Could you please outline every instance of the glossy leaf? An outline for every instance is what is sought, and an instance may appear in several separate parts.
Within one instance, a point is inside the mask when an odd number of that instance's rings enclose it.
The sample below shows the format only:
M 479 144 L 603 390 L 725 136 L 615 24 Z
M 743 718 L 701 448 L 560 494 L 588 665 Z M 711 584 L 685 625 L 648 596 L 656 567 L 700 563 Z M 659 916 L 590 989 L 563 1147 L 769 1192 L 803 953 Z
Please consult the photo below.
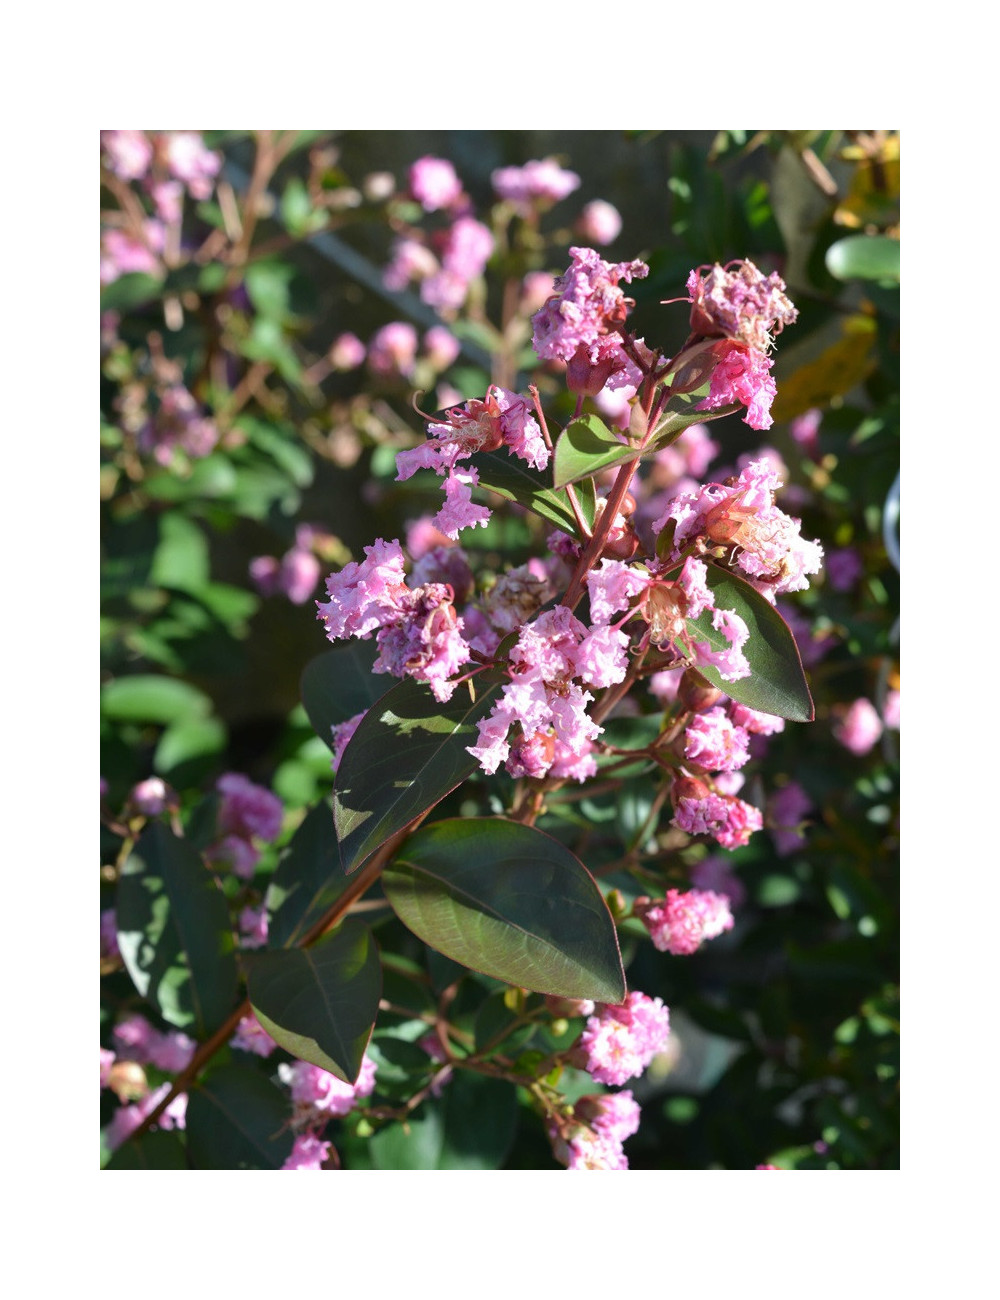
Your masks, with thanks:
M 287 1096 L 257 1069 L 249 1066 L 227 1065 L 216 1069 L 190 1094 L 186 1114 L 186 1128 L 192 1163 L 199 1169 L 280 1169 L 292 1150 L 293 1136 L 289 1127 L 290 1108 Z
M 501 688 L 500 682 L 478 684 L 475 701 L 464 686 L 458 687 L 449 703 L 436 702 L 427 685 L 406 678 L 390 689 L 366 714 L 344 752 L 335 778 L 334 815 L 343 869 L 350 874 L 387 839 L 442 799 L 479 765 L 466 748 L 478 742 L 477 721 L 488 715 Z
M 897 285 L 900 280 L 900 241 L 885 235 L 854 234 L 838 240 L 827 249 L 825 258 L 827 268 L 834 277 L 843 281 L 854 279 L 872 280 Z
M 350 1085 L 356 1081 L 377 1014 L 381 988 L 381 971 L 377 949 L 366 926 L 352 918 L 310 947 L 266 952 L 257 955 L 250 966 L 248 989 L 253 1010 L 264 1029 L 288 1052 L 331 1073 Z
M 385 692 L 386 677 L 371 673 L 377 650 L 374 640 L 367 642 L 355 640 L 322 653 L 308 663 L 302 673 L 300 684 L 302 702 L 310 722 L 319 737 L 332 749 L 331 729 L 366 709 Z
M 233 937 L 226 898 L 194 848 L 159 822 L 148 825 L 123 867 L 116 903 L 119 948 L 129 974 L 138 991 L 152 1003 L 169 1023 L 186 1030 L 204 1039 L 224 1021 L 237 1000 L 238 980 Z
M 155 674 L 138 674 L 118 678 L 106 683 L 101 689 L 101 712 L 104 717 L 118 721 L 138 721 L 165 725 L 182 719 L 205 718 L 211 713 L 211 702 L 205 694 L 187 682 Z
M 536 828 L 497 818 L 469 818 L 439 822 L 414 832 L 382 877 L 386 896 L 401 920 L 427 944 L 467 967 L 531 991 L 618 1004 L 624 999 L 626 988 L 614 923 L 595 880 L 569 849 Z
M 634 458 L 640 454 L 638 448 L 620 440 L 595 415 L 587 415 L 570 423 L 563 431 L 556 443 L 553 472 L 553 484 L 558 488 L 591 476 L 603 470 Z
M 343 872 L 329 802 L 323 801 L 310 811 L 282 851 L 278 866 L 269 884 L 266 901 L 270 916 L 268 941 L 271 948 L 288 946 L 303 937 L 315 922 L 323 916 L 349 886 L 350 882 Z
M 566 493 L 553 489 L 549 472 L 536 470 L 525 461 L 504 452 L 480 452 L 471 458 L 470 463 L 478 470 L 480 485 L 518 503 L 571 535 L 576 535 L 576 521 Z M 593 509 L 588 516 L 586 502 L 580 501 L 588 525 L 593 525 Z
M 716 668 L 699 664 L 699 671 L 732 698 L 748 707 L 794 721 L 811 721 L 814 717 L 814 708 L 796 645 L 790 629 L 772 605 L 751 584 L 710 563 L 706 564 L 708 585 L 713 592 L 717 609 L 734 610 L 747 623 L 751 635 L 743 649 L 751 668 L 751 675 L 738 681 L 724 681 Z M 694 620 L 688 620 L 689 630 L 697 639 L 707 641 L 716 651 L 729 645 L 723 635 L 712 627 L 711 612 L 707 611 Z

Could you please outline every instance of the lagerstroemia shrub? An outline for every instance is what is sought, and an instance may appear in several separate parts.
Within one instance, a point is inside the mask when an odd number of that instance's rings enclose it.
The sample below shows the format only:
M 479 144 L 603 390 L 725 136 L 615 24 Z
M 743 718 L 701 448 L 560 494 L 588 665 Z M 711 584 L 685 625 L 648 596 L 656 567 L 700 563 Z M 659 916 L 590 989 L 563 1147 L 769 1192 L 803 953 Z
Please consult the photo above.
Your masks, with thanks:
M 425 156 L 410 169 L 384 277 L 391 293 L 412 286 L 443 320 L 424 340 L 404 321 L 376 332 L 366 353 L 374 382 L 398 382 L 424 426 L 422 439 L 396 437 L 387 488 L 431 503 L 398 534 L 373 534 L 354 556 L 324 526 L 298 523 L 285 558 L 255 556 L 248 574 L 261 597 L 316 608 L 315 647 L 301 680 L 303 712 L 325 750 L 333 792 L 304 806 L 237 771 L 224 771 L 194 800 L 157 775 L 136 783 L 110 827 L 117 837 L 113 906 L 102 913 L 102 969 L 132 982 L 102 1033 L 101 1078 L 112 1167 L 499 1167 L 528 1148 L 569 1169 L 627 1170 L 624 1142 L 642 1143 L 644 1107 L 677 1058 L 677 1006 L 737 1031 L 721 990 L 696 994 L 698 962 L 733 940 L 746 894 L 737 863 L 764 836 L 787 854 L 805 844 L 815 803 L 796 781 L 770 782 L 764 760 L 771 737 L 819 725 L 806 671 L 817 650 L 812 628 L 797 607 L 822 579 L 825 543 L 804 530 L 778 456 L 754 438 L 773 426 L 775 343 L 800 315 L 782 278 L 748 258 L 696 266 L 659 309 L 656 332 L 634 333 L 632 291 L 651 275 L 647 260 L 609 261 L 592 246 L 572 245 L 560 276 L 524 289 L 508 332 L 520 321 L 525 382 L 507 365 L 467 396 L 440 378 L 460 355 L 456 332 L 495 251 L 498 229 L 531 229 L 580 182 L 552 159 L 495 171 L 491 224 L 480 221 L 452 163 Z M 104 132 L 104 172 L 122 207 L 102 242 L 102 283 L 180 272 L 210 244 L 184 254 L 185 204 L 206 204 L 220 178 L 221 158 L 191 133 Z M 167 471 L 188 482 L 226 446 L 233 457 L 266 441 L 218 387 L 198 390 L 155 334 L 144 345 L 112 343 L 118 419 L 127 435 L 118 467 L 137 489 Z M 271 302 L 251 264 L 224 277 L 225 321 L 252 305 L 245 363 L 299 382 L 265 322 Z M 854 756 L 869 752 L 884 725 L 872 702 L 860 699 L 823 724 Z M 190 684 L 172 680 L 191 694 L 172 740 L 196 758 L 213 725 Z M 713 478 L 712 423 L 734 416 L 747 443 L 735 466 Z M 233 238 L 235 268 L 252 247 L 220 190 L 221 233 L 203 267 Z M 614 241 L 622 222 L 610 204 L 589 203 L 577 228 Z M 322 374 L 359 366 L 366 345 L 344 332 L 333 343 Z M 327 220 L 314 188 L 293 215 L 303 233 Z M 109 689 L 117 718 L 136 717 L 125 673 Z M 432 411 L 415 391 L 418 367 L 444 404 Z M 144 631 L 142 653 L 167 655 L 171 643 Z M 504 521 L 520 530 L 510 556 L 503 554 Z M 747 1167 L 770 1168 L 764 1147 L 747 1156 Z M 186 522 L 173 539 L 199 553 Z M 185 575 L 172 574 L 170 600 L 185 593 Z M 221 586 L 196 598 L 225 608 Z M 392 189 L 375 175 L 370 196 Z M 841 562 L 838 581 L 861 572 Z

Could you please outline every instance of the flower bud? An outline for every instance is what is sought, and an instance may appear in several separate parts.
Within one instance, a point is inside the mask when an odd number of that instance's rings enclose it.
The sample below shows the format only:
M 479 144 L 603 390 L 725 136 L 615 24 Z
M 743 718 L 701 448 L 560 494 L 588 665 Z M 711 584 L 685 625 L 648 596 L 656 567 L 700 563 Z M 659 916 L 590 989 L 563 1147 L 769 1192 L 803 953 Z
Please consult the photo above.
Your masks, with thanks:
M 704 800 L 709 798 L 711 792 L 706 783 L 696 778 L 682 776 L 674 779 L 670 792 L 671 804 L 676 809 L 680 799 Z
M 723 692 L 710 683 L 696 668 L 690 667 L 682 674 L 678 688 L 678 698 L 686 711 L 701 713 L 719 703 L 723 696 Z
M 108 1086 L 118 1097 L 123 1102 L 138 1100 L 146 1095 L 149 1090 L 145 1072 L 142 1066 L 137 1062 L 125 1060 L 118 1060 L 111 1067 L 108 1077 Z
M 673 393 L 686 393 L 695 391 L 703 386 L 710 378 L 717 364 L 719 353 L 719 341 L 713 342 L 701 342 L 681 353 L 677 360 L 670 386 Z

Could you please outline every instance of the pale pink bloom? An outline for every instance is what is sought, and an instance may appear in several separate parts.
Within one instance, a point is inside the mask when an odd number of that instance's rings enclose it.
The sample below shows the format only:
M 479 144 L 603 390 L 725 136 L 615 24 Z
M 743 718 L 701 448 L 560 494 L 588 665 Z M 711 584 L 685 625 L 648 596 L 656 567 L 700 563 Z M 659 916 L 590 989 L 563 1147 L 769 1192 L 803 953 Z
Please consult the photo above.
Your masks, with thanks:
M 140 240 L 123 230 L 113 228 L 105 230 L 101 240 L 100 281 L 102 285 L 110 284 L 122 275 L 137 272 L 155 274 L 160 268 L 158 253 L 163 249 L 165 242 L 165 231 L 160 222 L 150 218 L 143 223 L 144 240 Z
M 384 171 L 368 173 L 362 180 L 362 192 L 369 201 L 375 203 L 381 203 L 393 196 L 396 186 L 395 178 L 392 173 Z
M 240 946 L 244 949 L 255 949 L 266 945 L 268 933 L 268 914 L 265 906 L 254 907 L 248 905 L 241 910 L 238 920 Z
M 459 308 L 467 296 L 469 284 L 483 273 L 494 248 L 493 236 L 488 228 L 471 217 L 459 217 L 446 233 L 441 251 L 441 270 L 423 280 L 420 292 L 423 301 L 441 310 L 450 311 Z
M 613 243 L 622 230 L 622 218 L 617 209 L 611 204 L 599 199 L 586 203 L 575 224 L 575 232 L 585 244 L 603 246 Z
M 760 353 L 769 351 L 773 335 L 796 320 L 798 312 L 786 295 L 784 281 L 775 273 L 765 277 L 749 260 L 736 260 L 725 265 L 703 266 L 691 271 L 687 283 L 689 300 L 692 304 L 691 327 L 694 334 L 710 337 L 721 335 L 740 340 Z
M 574 1106 L 575 1115 L 591 1126 L 595 1131 L 610 1140 L 621 1143 L 638 1131 L 640 1120 L 640 1108 L 630 1090 L 622 1090 L 617 1092 L 581 1097 Z
M 428 359 L 437 371 L 445 370 L 457 359 L 461 350 L 461 345 L 458 339 L 444 326 L 434 326 L 424 335 L 424 346 Z
M 597 1013 L 589 1018 L 579 1041 L 579 1046 L 586 1070 L 599 1082 L 618 1085 L 642 1074 L 654 1056 L 665 1049 L 669 1035 L 669 1011 L 659 998 L 650 998 L 640 992 L 632 992 L 621 1005 L 603 1005 Z
M 329 355 L 330 362 L 336 371 L 348 371 L 356 368 L 361 365 L 365 358 L 366 352 L 365 346 L 357 336 L 350 332 L 344 332 L 337 337 L 331 347 Z
M 116 1024 L 112 1032 L 120 1057 L 144 1063 L 150 1060 L 150 1050 L 158 1032 L 146 1018 L 138 1013 L 129 1013 Z
M 145 132 L 132 130 L 109 130 L 100 132 L 101 143 L 106 153 L 110 170 L 122 180 L 136 180 L 142 178 L 148 170 L 153 157 L 153 147 Z
M 743 766 L 749 759 L 749 735 L 744 728 L 734 725 L 723 707 L 717 706 L 693 717 L 685 730 L 684 753 L 688 761 L 707 771 L 733 771 Z
M 167 1081 L 134 1105 L 119 1107 L 104 1133 L 108 1147 L 113 1150 L 127 1140 L 167 1094 L 172 1086 Z M 165 1130 L 186 1128 L 187 1095 L 181 1092 L 160 1116 L 155 1127 Z
M 168 225 L 180 222 L 183 212 L 183 204 L 184 188 L 180 181 L 169 180 L 151 184 L 150 193 L 159 219 Z
M 110 1074 L 111 1068 L 114 1064 L 116 1059 L 115 1053 L 108 1049 L 100 1047 L 100 1086 L 102 1090 L 107 1086 Z
M 278 1076 L 289 1087 L 295 1108 L 295 1123 L 302 1124 L 333 1116 L 344 1116 L 353 1110 L 359 1099 L 370 1095 L 373 1090 L 376 1068 L 374 1061 L 365 1054 L 358 1080 L 351 1086 L 319 1067 L 300 1060 L 279 1065 Z
M 209 198 L 213 189 L 214 179 L 221 170 L 222 156 L 206 148 L 199 133 L 189 132 L 172 132 L 167 135 L 166 147 L 167 165 L 172 175 L 177 179 L 183 181 L 194 198 L 204 200 Z
M 710 835 L 724 848 L 731 850 L 744 846 L 749 840 L 751 833 L 762 828 L 762 814 L 758 809 L 733 796 L 720 796 L 709 792 L 702 796 L 691 794 L 681 795 L 677 800 L 672 824 L 692 835 Z
M 295 1137 L 292 1150 L 282 1166 L 282 1170 L 321 1170 L 329 1155 L 330 1142 L 322 1140 L 313 1134 L 308 1132 Z
M 900 730 L 900 691 L 891 689 L 886 692 L 883 710 L 883 719 L 885 727 L 892 730 Z
M 231 1047 L 267 1058 L 277 1049 L 277 1044 L 263 1028 L 252 1012 L 241 1018 L 234 1034 L 230 1041 Z
M 608 264 L 593 249 L 573 247 L 569 250 L 573 261 L 568 270 L 556 280 L 554 294 L 533 318 L 535 351 L 541 359 L 569 361 L 581 346 L 589 347 L 625 320 L 629 308 L 618 282 L 648 275 L 648 266 L 637 259 L 629 263 Z
M 683 892 L 671 888 L 661 902 L 655 903 L 647 899 L 637 899 L 633 910 L 646 927 L 657 949 L 677 955 L 689 955 L 697 951 L 701 944 L 731 929 L 734 924 L 728 897 L 710 891 L 692 890 Z
M 590 601 L 590 615 L 594 624 L 610 623 L 614 614 L 628 610 L 633 598 L 646 590 L 652 581 L 648 572 L 630 566 L 622 561 L 602 559 L 600 567 L 589 572 L 586 579 Z
M 409 184 L 411 192 L 427 213 L 450 207 L 462 196 L 462 186 L 453 166 L 449 161 L 431 156 L 426 156 L 414 161 L 409 170 Z
M 522 283 L 521 298 L 519 306 L 519 313 L 524 316 L 532 315 L 543 306 L 554 291 L 555 277 L 547 271 L 532 271 L 525 275 Z
M 552 1144 L 554 1158 L 571 1170 L 628 1170 L 628 1163 L 620 1142 L 602 1132 L 581 1125 L 567 1137 L 563 1137 L 554 1121 L 550 1119 L 547 1124 L 550 1140 Z
M 651 675 L 647 683 L 651 692 L 660 704 L 665 707 L 676 700 L 683 669 L 667 669 Z
M 406 524 L 406 548 L 414 560 L 419 562 L 424 555 L 433 549 L 446 547 L 459 549 L 438 530 L 428 514 Z M 427 581 L 427 578 L 420 578 L 420 582 Z
M 812 408 L 791 421 L 789 428 L 792 438 L 815 460 L 819 454 L 819 446 L 818 433 L 822 418 L 822 411 L 817 408 Z
M 218 430 L 214 422 L 208 418 L 191 393 L 181 384 L 173 384 L 162 392 L 158 409 L 153 417 L 140 432 L 139 445 L 143 451 L 151 452 L 160 464 L 170 465 L 175 447 L 179 447 L 192 457 L 199 458 L 209 454 L 218 441 Z
M 814 804 L 801 785 L 792 781 L 774 791 L 767 805 L 767 822 L 778 853 L 783 856 L 793 852 L 807 842 L 801 827 L 802 819 L 814 808 Z
M 532 160 L 520 167 L 512 166 L 494 170 L 490 178 L 494 189 L 499 197 L 511 203 L 520 214 L 527 215 L 536 204 L 546 207 L 566 197 L 579 187 L 580 179 L 577 174 L 560 167 L 553 157 L 542 160 Z
M 785 719 L 755 710 L 733 700 L 729 700 L 727 706 L 730 717 L 733 723 L 753 735 L 769 736 L 783 732 L 785 728 Z
M 743 653 L 743 647 L 749 639 L 749 628 L 743 619 L 733 611 L 714 609 L 712 616 L 713 629 L 721 632 L 729 644 L 716 651 L 708 642 L 693 640 L 693 648 L 698 664 L 715 666 L 724 681 L 737 681 L 751 674 L 750 664 Z
M 438 540 L 425 550 L 413 566 L 408 585 L 415 589 L 428 584 L 443 583 L 451 587 L 454 594 L 453 599 L 456 605 L 466 600 L 475 586 L 475 580 L 469 565 L 468 557 L 461 546 L 453 544 L 434 527 L 433 533 Z
M 492 513 L 488 508 L 472 502 L 471 489 L 478 484 L 478 471 L 470 467 L 464 471 L 452 470 L 446 477 L 442 486 L 447 500 L 433 520 L 435 526 L 448 538 L 455 540 L 462 529 L 479 525 L 486 526 Z
M 713 784 L 717 793 L 723 795 L 736 795 L 743 787 L 746 779 L 743 773 L 738 771 L 726 772 L 726 771 L 716 773 L 713 777 Z M 758 757 L 752 751 L 750 757 Z
M 636 394 L 635 390 L 629 386 L 613 389 L 607 386 L 593 396 L 593 401 L 605 423 L 617 430 L 624 431 L 629 427 L 632 410 L 632 400 Z
M 714 596 L 707 584 L 707 565 L 690 555 L 685 561 L 678 582 L 685 595 L 687 602 L 686 617 L 696 618 L 705 611 L 715 609 Z
M 781 1168 L 773 1164 L 759 1164 L 755 1166 L 755 1170 L 777 1170 Z
M 360 563 L 351 562 L 327 578 L 327 593 L 330 599 L 327 603 L 317 602 L 318 615 L 330 640 L 357 637 L 367 639 L 373 631 L 400 617 L 402 610 L 400 602 L 407 592 L 404 580 L 405 560 L 397 540 L 388 543 L 379 537 L 370 547 L 364 547 L 366 559 Z
M 180 1031 L 175 1030 L 164 1033 L 154 1033 L 148 1048 L 148 1062 L 166 1073 L 176 1074 L 185 1069 L 193 1057 L 198 1044 L 187 1035 Z
M 870 752 L 880 738 L 883 730 L 883 722 L 873 704 L 866 698 L 862 697 L 854 701 L 841 716 L 832 729 L 834 736 L 844 747 L 857 756 L 862 756 Z
M 381 327 L 370 340 L 368 348 L 368 363 L 373 372 L 380 375 L 394 375 L 411 376 L 415 365 L 418 342 L 417 330 L 407 322 L 395 321 Z
M 743 420 L 754 430 L 766 430 L 774 423 L 769 411 L 777 392 L 775 383 L 769 372 L 772 365 L 770 358 L 752 348 L 734 342 L 719 347 L 717 360 L 711 376 L 709 395 L 698 404 L 697 410 L 711 410 L 733 403 L 743 404 L 748 410 Z
M 442 584 L 432 584 L 408 593 L 402 600 L 403 614 L 399 620 L 382 628 L 376 637 L 380 653 L 373 666 L 374 673 L 386 672 L 428 682 L 436 699 L 443 701 L 449 700 L 456 686 L 447 679 L 470 659 L 469 648 L 461 634 L 462 622 L 455 613 L 451 600 L 451 589 Z
M 593 628 L 583 640 L 577 650 L 577 672 L 582 681 L 595 688 L 603 688 L 623 681 L 627 673 L 629 637 L 623 632 L 606 625 Z
M 312 552 L 298 547 L 293 547 L 283 556 L 279 566 L 278 583 L 280 589 L 293 604 L 304 604 L 310 598 L 320 577 L 321 571 L 320 561 Z
M 406 288 L 411 282 L 424 280 L 440 271 L 439 261 L 427 246 L 415 239 L 405 238 L 396 240 L 393 244 L 390 259 L 383 272 L 383 283 L 387 288 L 397 292 Z
M 157 777 L 150 777 L 134 786 L 128 798 L 137 811 L 148 817 L 159 816 L 169 805 L 172 798 L 172 791 L 162 779 Z
M 223 797 L 219 813 L 219 825 L 223 833 L 248 839 L 256 835 L 266 841 L 274 840 L 280 832 L 283 818 L 283 806 L 281 800 L 269 790 L 252 782 L 242 774 L 226 773 L 216 782 L 216 788 Z

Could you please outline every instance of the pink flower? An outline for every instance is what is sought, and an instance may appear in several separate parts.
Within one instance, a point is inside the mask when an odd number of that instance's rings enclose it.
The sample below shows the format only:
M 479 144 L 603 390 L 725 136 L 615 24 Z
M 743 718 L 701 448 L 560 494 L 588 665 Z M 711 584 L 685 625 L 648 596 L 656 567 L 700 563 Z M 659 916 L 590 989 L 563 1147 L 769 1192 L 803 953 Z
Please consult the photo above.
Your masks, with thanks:
M 148 817 L 158 816 L 169 806 L 173 793 L 163 780 L 157 777 L 150 777 L 134 786 L 128 798 L 137 811 Z
M 632 599 L 647 589 L 651 581 L 650 575 L 621 561 L 602 559 L 600 568 L 589 572 L 586 579 L 590 600 L 590 613 L 592 621 L 596 624 L 610 623 L 614 613 L 627 611 Z
M 814 459 L 818 459 L 819 453 L 819 444 L 818 433 L 822 418 L 822 411 L 817 408 L 812 408 L 791 421 L 789 428 L 790 433 L 795 442 L 809 455 Z
M 762 828 L 762 814 L 758 809 L 733 796 L 712 794 L 702 781 L 679 777 L 674 783 L 672 794 L 675 812 L 672 824 L 692 835 L 710 835 L 724 848 L 731 850 L 744 846 L 749 840 L 751 833 Z
M 889 689 L 886 693 L 883 710 L 883 718 L 886 729 L 900 730 L 900 694 L 898 690 Z
M 331 727 L 332 735 L 332 769 L 335 773 L 349 742 L 367 711 L 363 710 L 344 722 Z
M 717 360 L 712 372 L 709 395 L 698 404 L 697 410 L 711 410 L 733 403 L 739 403 L 748 408 L 744 421 L 754 430 L 766 430 L 773 424 L 770 408 L 777 391 L 769 372 L 773 363 L 762 352 L 731 341 L 716 348 Z
M 328 1157 L 331 1144 L 310 1133 L 305 1133 L 297 1136 L 294 1141 L 292 1150 L 282 1166 L 282 1170 L 320 1170 Z
M 112 1032 L 118 1051 L 119 1056 L 142 1063 L 150 1061 L 150 1048 L 157 1034 L 156 1030 L 145 1017 L 137 1013 L 130 1013 L 117 1023 Z
M 165 1033 L 154 1033 L 148 1047 L 148 1061 L 155 1067 L 167 1073 L 176 1074 L 185 1069 L 192 1059 L 198 1044 L 181 1031 L 169 1031 Z
M 167 1082 L 134 1105 L 119 1107 L 105 1131 L 105 1138 L 110 1149 L 114 1150 L 130 1137 L 144 1120 L 157 1106 L 170 1090 L 171 1084 Z M 177 1096 L 159 1117 L 156 1127 L 163 1130 L 186 1128 L 186 1112 L 187 1096 L 183 1093 Z
M 377 637 L 379 656 L 372 667 L 374 672 L 388 672 L 400 677 L 407 676 L 429 683 L 437 700 L 449 700 L 455 688 L 447 679 L 470 659 L 469 647 L 461 636 L 462 622 L 455 613 L 451 600 L 451 589 L 441 584 L 431 584 L 406 594 L 401 619 L 380 629 Z
M 376 1068 L 374 1061 L 366 1055 L 363 1059 L 360 1075 L 354 1086 L 347 1084 L 332 1074 L 300 1059 L 291 1064 L 284 1063 L 278 1067 L 279 1078 L 290 1088 L 295 1110 L 295 1123 L 300 1125 L 322 1121 L 330 1117 L 341 1117 L 353 1110 L 359 1099 L 370 1095 L 373 1090 Z
M 110 284 L 122 275 L 137 272 L 156 274 L 160 267 L 158 253 L 162 251 L 165 244 L 165 230 L 160 222 L 151 218 L 143 222 L 143 240 L 122 230 L 112 228 L 105 231 L 101 240 L 100 281 L 102 285 Z
M 341 333 L 334 341 L 329 352 L 330 362 L 334 369 L 340 371 L 348 371 L 356 368 L 361 365 L 365 358 L 366 352 L 365 346 L 357 336 L 349 332 Z
M 210 863 L 219 868 L 231 870 L 233 874 L 244 880 L 252 879 L 260 858 L 260 850 L 240 835 L 226 835 L 204 853 Z
M 598 1082 L 619 1085 L 642 1074 L 654 1056 L 665 1049 L 669 1035 L 669 1011 L 659 998 L 650 998 L 640 992 L 632 992 L 620 1006 L 604 1005 L 597 1014 L 590 1017 L 578 1044 L 585 1059 L 584 1067 Z
M 231 1046 L 239 1050 L 249 1052 L 264 1058 L 269 1057 L 277 1048 L 277 1044 L 260 1024 L 253 1012 L 242 1017 L 230 1042 Z
M 108 1084 L 111 1068 L 114 1064 L 116 1059 L 115 1053 L 108 1049 L 100 1047 L 100 1086 L 103 1090 Z
M 220 828 L 225 833 L 249 839 L 255 835 L 267 842 L 276 839 L 280 832 L 283 818 L 283 806 L 281 800 L 271 792 L 238 773 L 228 773 L 217 779 L 216 788 L 223 797 L 219 815 Z
M 166 150 L 168 168 L 175 178 L 184 182 L 194 198 L 204 201 L 210 197 L 215 177 L 220 172 L 222 160 L 220 155 L 206 148 L 199 134 L 192 132 L 170 132 L 167 137 Z
M 434 326 L 424 335 L 424 346 L 427 352 L 428 359 L 437 371 L 442 371 L 448 368 L 459 356 L 461 349 L 459 341 L 450 331 L 443 326 Z
M 759 353 L 768 352 L 772 341 L 771 336 L 796 320 L 798 313 L 786 294 L 784 281 L 775 272 L 766 277 L 748 260 L 736 260 L 725 265 L 703 266 L 691 271 L 687 284 L 691 304 L 691 328 L 693 333 L 707 337 L 720 335 L 739 340 Z
M 381 375 L 397 374 L 408 378 L 412 373 L 415 365 L 418 342 L 416 329 L 407 322 L 395 321 L 380 328 L 370 340 L 368 350 L 368 363 L 374 373 Z
M 657 949 L 677 955 L 688 955 L 697 951 L 704 941 L 714 938 L 733 927 L 733 921 L 729 898 L 710 891 L 692 890 L 686 892 L 670 889 L 660 904 L 643 898 L 635 900 L 634 911 L 646 927 Z
M 240 946 L 244 949 L 254 949 L 264 946 L 267 941 L 269 921 L 266 906 L 253 907 L 247 906 L 241 910 L 238 920 Z
M 742 728 L 733 724 L 723 707 L 716 706 L 692 718 L 685 731 L 684 753 L 688 761 L 707 771 L 733 771 L 743 766 L 750 757 L 748 748 L 749 734 Z
M 734 724 L 744 729 L 750 734 L 769 736 L 783 732 L 785 727 L 785 719 L 778 716 L 764 713 L 750 708 L 733 700 L 729 700 L 727 706 L 730 717 Z
M 398 618 L 403 610 L 400 602 L 407 592 L 404 580 L 405 560 L 398 541 L 386 542 L 380 538 L 364 549 L 366 558 L 361 563 L 351 562 L 327 579 L 327 593 L 330 599 L 327 603 L 317 602 L 318 616 L 324 624 L 327 637 L 332 640 L 356 637 L 367 639 L 373 631 Z
M 850 705 L 833 727 L 833 733 L 836 739 L 853 754 L 860 757 L 870 752 L 882 735 L 883 723 L 874 705 L 866 698 L 859 698 Z
M 487 526 L 492 513 L 487 507 L 472 503 L 471 490 L 479 481 L 478 471 L 471 467 L 463 471 L 452 469 L 442 484 L 446 500 L 432 522 L 448 539 L 457 540 L 458 534 L 462 529 L 479 525 Z
M 449 161 L 431 156 L 425 156 L 415 161 L 409 169 L 409 184 L 411 192 L 427 213 L 453 206 L 462 194 L 462 186 L 453 166 Z
M 577 220 L 575 227 L 576 233 L 585 244 L 603 246 L 613 243 L 622 230 L 622 217 L 614 206 L 603 200 L 594 200 L 585 205 Z
M 123 181 L 141 179 L 147 172 L 152 161 L 153 147 L 145 132 L 132 130 L 109 130 L 100 132 L 101 144 L 106 154 L 110 170 Z
M 580 179 L 577 174 L 559 167 L 554 158 L 542 160 L 533 160 L 520 167 L 512 166 L 494 170 L 491 176 L 492 186 L 499 197 L 511 203 L 520 214 L 528 215 L 536 204 L 548 206 L 566 197 L 579 187 Z
M 573 260 L 569 269 L 555 281 L 555 293 L 533 318 L 534 331 L 533 346 L 540 359 L 570 361 L 581 346 L 589 348 L 603 336 L 617 331 L 617 325 L 625 320 L 628 306 L 619 282 L 648 276 L 648 266 L 637 259 L 629 263 L 608 264 L 593 249 L 575 247 L 569 250 Z
M 427 246 L 415 239 L 405 238 L 394 242 L 390 259 L 383 273 L 383 282 L 387 288 L 397 292 L 405 288 L 413 281 L 422 281 L 438 272 L 440 268 L 438 260 Z

